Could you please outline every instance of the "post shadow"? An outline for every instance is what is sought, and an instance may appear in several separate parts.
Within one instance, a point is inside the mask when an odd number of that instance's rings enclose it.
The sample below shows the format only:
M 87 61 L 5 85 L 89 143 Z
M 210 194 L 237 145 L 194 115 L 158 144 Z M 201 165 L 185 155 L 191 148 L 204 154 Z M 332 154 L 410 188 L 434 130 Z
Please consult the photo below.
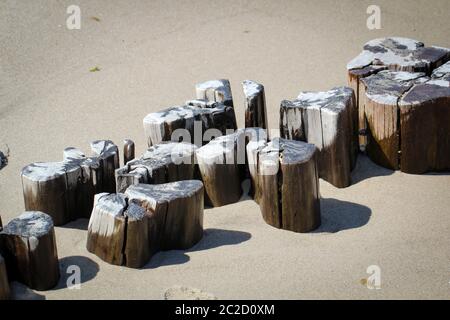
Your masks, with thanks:
M 371 209 L 363 205 L 331 198 L 321 198 L 320 202 L 321 208 L 321 226 L 311 233 L 334 233 L 345 230 L 359 228 L 367 224 L 371 216 Z
M 67 281 L 69 277 L 73 275 L 73 272 L 67 273 L 69 266 L 73 265 L 79 267 L 81 272 L 80 276 L 81 276 L 80 283 L 82 284 L 91 280 L 96 277 L 99 270 L 99 265 L 94 261 L 87 257 L 83 256 L 67 256 L 59 260 L 60 274 L 60 278 L 58 283 L 56 287 L 51 290 L 58 290 L 67 288 Z
M 356 165 L 354 169 L 351 174 L 351 184 L 353 185 L 358 183 L 362 181 L 373 177 L 393 175 L 394 170 L 388 169 L 383 167 L 376 164 L 365 154 L 359 153 L 358 156 Z

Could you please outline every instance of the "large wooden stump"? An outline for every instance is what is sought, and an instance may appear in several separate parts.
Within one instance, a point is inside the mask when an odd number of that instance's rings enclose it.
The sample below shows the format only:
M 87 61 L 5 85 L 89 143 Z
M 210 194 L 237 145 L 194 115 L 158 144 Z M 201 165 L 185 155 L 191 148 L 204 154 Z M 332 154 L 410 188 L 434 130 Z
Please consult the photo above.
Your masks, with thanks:
M 194 145 L 189 143 L 163 142 L 149 148 L 140 158 L 130 161 L 124 166 L 116 170 L 116 185 L 118 193 L 123 192 L 131 185 L 141 183 L 152 184 L 156 184 L 179 181 L 180 180 L 189 180 L 194 178 L 195 170 L 195 150 L 198 148 Z
M 36 211 L 27 211 L 9 222 L 0 233 L 0 237 L 3 244 L 3 251 L 7 266 L 8 274 L 12 280 L 18 280 L 33 289 L 40 290 L 47 290 L 55 286 L 58 282 L 60 274 L 54 229 L 52 220 L 50 216 L 44 213 Z
M 233 102 L 230 83 L 229 84 L 229 80 L 224 79 L 212 80 L 196 84 L 195 88 L 196 90 L 196 95 L 197 99 L 203 99 L 208 101 L 221 102 L 226 106 L 233 107 Z
M 264 86 L 260 84 L 250 80 L 246 80 L 242 82 L 245 99 L 245 127 L 259 127 L 267 130 L 267 116 L 265 98 Z
M 258 179 L 259 178 L 258 171 L 258 151 L 261 146 L 265 146 L 268 140 L 267 133 L 266 129 L 258 128 L 245 128 L 246 142 L 246 157 L 247 171 L 251 181 L 250 194 L 258 204 L 261 196 L 261 190 L 259 186 Z
M 241 184 L 245 176 L 245 131 L 241 129 L 233 133 L 228 135 L 217 137 L 204 146 L 196 150 L 196 158 L 206 193 L 211 205 L 217 207 L 236 202 L 240 199 L 242 192 Z
M 434 47 L 425 47 L 423 43 L 416 40 L 394 37 L 371 40 L 365 44 L 362 52 L 355 58 L 347 64 L 349 86 L 355 90 L 356 98 L 356 102 L 359 112 L 359 136 L 360 149 L 364 151 L 367 144 L 367 123 L 365 118 L 364 89 L 361 83 L 362 79 L 386 69 L 393 71 L 422 72 L 430 75 L 434 69 L 438 67 L 450 59 L 450 50 L 446 48 Z
M 110 141 L 94 141 L 91 145 L 94 155 L 87 158 L 80 150 L 73 148 L 65 148 L 64 153 L 64 158 L 62 162 L 34 163 L 27 166 L 21 171 L 25 208 L 30 211 L 34 210 L 48 213 L 52 218 L 55 225 L 62 225 L 79 218 L 89 218 L 92 209 L 94 194 L 101 192 L 115 192 L 115 178 L 114 171 L 119 165 L 118 148 Z
M 7 272 L 5 261 L 0 253 L 0 300 L 6 300 L 10 298 L 10 289 Z
M 260 148 L 258 154 L 258 180 L 261 190 L 261 197 L 259 202 L 263 218 L 269 224 L 275 227 L 296 232 L 307 232 L 315 229 L 321 224 L 317 160 L 317 149 L 313 144 L 280 138 L 276 138 Z
M 429 171 L 441 171 L 450 169 L 450 114 L 449 108 L 450 92 L 449 86 L 450 70 L 450 62 L 436 69 L 431 78 L 422 73 L 383 71 L 360 80 L 365 92 L 364 115 L 368 125 L 367 132 L 368 140 L 366 150 L 370 158 L 376 163 L 388 168 L 397 169 L 409 173 L 423 173 Z
M 350 186 L 351 181 L 351 171 L 356 163 L 357 149 L 355 129 L 356 123 L 356 116 L 355 97 L 352 89 L 347 87 L 338 87 L 325 92 L 302 92 L 295 101 L 282 100 L 280 111 L 280 133 L 283 138 L 304 141 L 316 145 L 319 151 L 318 160 L 319 176 L 339 188 Z
M 145 184 L 131 185 L 124 194 L 109 194 L 105 193 L 96 195 L 95 203 L 88 230 L 87 249 L 108 263 L 135 268 L 140 268 L 147 263 L 154 253 L 160 250 L 178 250 L 187 249 L 195 245 L 203 236 L 203 186 L 200 180 L 186 180 L 172 183 L 153 185 Z
M 225 134 L 227 130 L 231 129 L 235 130 L 237 128 L 234 107 L 228 106 L 221 102 L 209 102 L 205 100 L 188 100 L 185 105 L 168 108 L 158 112 L 148 114 L 143 120 L 145 135 L 149 146 L 155 145 L 163 141 L 188 142 L 201 146 L 206 142 L 203 139 L 203 135 L 206 130 L 215 129 L 221 134 Z

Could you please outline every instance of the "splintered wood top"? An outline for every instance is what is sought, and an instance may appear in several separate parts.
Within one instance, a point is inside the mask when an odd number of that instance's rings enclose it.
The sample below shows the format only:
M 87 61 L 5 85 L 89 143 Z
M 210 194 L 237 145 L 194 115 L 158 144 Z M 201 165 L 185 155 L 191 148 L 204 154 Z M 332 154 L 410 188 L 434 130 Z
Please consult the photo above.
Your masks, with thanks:
M 298 164 L 309 161 L 313 157 L 316 150 L 315 145 L 307 143 L 306 142 L 287 139 L 277 137 L 272 140 L 260 149 L 261 156 L 268 155 L 272 156 L 278 153 L 280 162 L 280 163 L 285 164 Z
M 53 227 L 53 223 L 52 218 L 48 215 L 42 212 L 38 211 L 26 211 L 18 217 L 13 219 L 6 225 L 1 233 L 5 234 L 21 236 L 22 237 L 34 237 L 38 238 L 47 234 Z

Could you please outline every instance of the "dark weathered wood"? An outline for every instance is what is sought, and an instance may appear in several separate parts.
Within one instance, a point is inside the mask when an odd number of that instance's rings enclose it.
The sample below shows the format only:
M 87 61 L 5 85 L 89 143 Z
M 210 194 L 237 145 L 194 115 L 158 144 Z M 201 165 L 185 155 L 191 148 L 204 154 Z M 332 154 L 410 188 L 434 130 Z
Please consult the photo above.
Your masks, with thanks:
M 299 141 L 276 138 L 260 148 L 258 154 L 258 170 L 261 192 L 260 205 L 262 216 L 267 223 L 275 227 L 296 232 L 308 232 L 317 228 L 321 222 L 320 212 L 319 189 L 317 162 L 317 150 L 314 145 Z
M 401 134 L 401 146 L 400 144 L 401 156 L 400 166 L 402 172 L 417 174 L 424 173 L 428 171 L 446 171 L 450 170 L 450 61 L 448 63 L 435 71 L 432 78 L 422 83 L 416 84 L 405 94 L 399 102 L 399 106 Z
M 241 184 L 244 178 L 245 170 L 245 131 L 241 129 L 233 133 L 228 135 L 217 137 L 204 146 L 196 150 L 196 157 L 199 169 L 206 192 L 212 206 L 217 207 L 236 202 L 240 199 L 242 192 Z
M 153 184 L 172 182 L 183 180 L 189 180 L 194 178 L 195 170 L 195 151 L 197 147 L 191 143 L 163 142 L 149 148 L 140 158 L 129 161 L 126 165 L 116 170 L 116 193 L 124 192 L 131 185 L 140 183 Z
M 203 186 L 200 180 L 186 180 L 172 183 L 154 185 L 140 184 L 130 186 L 125 193 L 111 194 L 104 193 L 96 195 L 95 203 L 88 229 L 87 249 L 108 263 L 135 268 L 139 268 L 145 265 L 155 252 L 160 250 L 185 249 L 192 247 L 203 237 Z
M 259 127 L 267 130 L 267 115 L 265 99 L 265 95 L 264 86 L 260 84 L 250 80 L 246 80 L 242 82 L 245 99 L 245 127 Z
M 195 88 L 196 90 L 196 95 L 197 99 L 203 99 L 208 101 L 221 102 L 226 106 L 233 107 L 233 102 L 230 83 L 229 84 L 229 80 L 224 79 L 212 80 L 196 84 Z
M 0 233 L 0 237 L 3 244 L 3 256 L 6 262 L 8 273 L 11 280 L 16 280 L 23 283 L 32 289 L 41 290 L 47 290 L 55 286 L 58 282 L 60 274 L 54 229 L 52 220 L 50 216 L 44 213 L 35 211 L 27 211 L 18 217 L 10 221 Z
M 258 128 L 246 128 L 244 133 L 246 137 L 246 163 L 248 175 L 251 181 L 250 194 L 258 204 L 261 196 L 261 190 L 259 186 L 258 180 L 259 176 L 257 172 L 258 164 L 258 149 L 266 144 L 268 140 L 267 133 L 266 129 Z
M 10 298 L 10 289 L 7 272 L 5 261 L 0 253 L 0 300 L 6 300 Z
M 92 209 L 94 194 L 105 191 L 110 192 L 112 187 L 115 192 L 115 180 L 114 171 L 119 165 L 118 148 L 110 141 L 95 141 L 91 145 L 94 155 L 93 157 L 86 157 L 80 150 L 73 148 L 65 148 L 64 153 L 64 158 L 62 162 L 34 163 L 23 168 L 21 176 L 25 206 L 26 210 L 34 210 L 48 213 L 52 218 L 55 225 L 62 225 L 79 218 L 89 218 Z
M 433 69 L 438 67 L 450 59 L 450 50 L 446 48 L 433 47 L 425 47 L 423 43 L 412 39 L 392 37 L 394 38 L 384 38 L 372 40 L 366 43 L 362 52 L 347 64 L 349 85 L 355 90 L 356 98 L 356 102 L 359 112 L 359 131 L 360 135 L 359 140 L 360 148 L 363 152 L 367 143 L 366 132 L 367 127 L 366 125 L 364 107 L 364 90 L 360 90 L 361 87 L 360 80 L 382 70 L 388 69 L 394 71 L 423 72 L 430 75 Z
M 206 130 L 217 129 L 220 134 L 225 134 L 227 130 L 231 129 L 235 130 L 237 128 L 234 107 L 228 106 L 221 102 L 209 102 L 205 100 L 189 100 L 185 105 L 168 108 L 158 112 L 148 114 L 143 120 L 145 135 L 149 146 L 161 143 L 162 141 L 187 142 L 201 146 L 208 141 L 203 141 L 203 135 Z
M 376 163 L 388 168 L 394 169 L 399 169 L 399 160 L 400 140 L 398 110 L 397 104 L 402 95 L 412 87 L 415 82 L 424 81 L 425 73 L 417 73 L 390 71 L 385 70 L 361 80 L 364 86 L 365 94 L 364 112 L 368 124 L 367 131 L 367 143 L 366 150 L 370 158 Z
M 129 139 L 125 139 L 124 141 L 123 150 L 123 158 L 124 156 L 123 164 L 126 165 L 127 163 L 135 158 L 135 145 L 133 141 Z
M 316 145 L 319 151 L 318 160 L 319 176 L 337 187 L 343 188 L 349 186 L 351 182 L 351 172 L 356 162 L 357 151 L 356 136 L 354 131 L 356 110 L 354 91 L 348 87 L 338 87 L 325 92 L 301 92 L 297 99 L 292 101 L 282 100 L 280 111 L 280 131 L 283 138 L 305 141 Z

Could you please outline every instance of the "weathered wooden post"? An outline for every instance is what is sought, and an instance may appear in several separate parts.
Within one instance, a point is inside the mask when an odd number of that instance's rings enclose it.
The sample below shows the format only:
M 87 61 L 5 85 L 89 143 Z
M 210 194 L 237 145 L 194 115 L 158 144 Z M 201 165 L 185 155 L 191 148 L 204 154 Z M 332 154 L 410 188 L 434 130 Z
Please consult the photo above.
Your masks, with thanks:
M 7 266 L 9 276 L 33 289 L 40 290 L 47 290 L 55 286 L 58 282 L 60 274 L 54 229 L 52 220 L 50 216 L 44 213 L 36 211 L 27 211 L 9 222 L 0 233 L 0 238 L 3 244 L 3 251 Z
M 184 142 L 189 142 L 200 146 L 206 141 L 203 141 L 203 133 L 209 129 L 217 129 L 221 134 L 225 134 L 227 129 L 237 129 L 234 108 L 221 103 L 211 102 L 204 100 L 188 100 L 185 105 L 168 108 L 161 111 L 148 114 L 143 121 L 145 134 L 149 147 L 163 141 Z
M 264 87 L 263 85 L 250 80 L 246 80 L 242 82 L 245 99 L 245 127 L 259 127 L 267 130 L 267 115 L 266 108 Z
M 191 143 L 163 142 L 149 148 L 140 158 L 129 161 L 126 165 L 116 170 L 116 193 L 124 192 L 131 185 L 141 183 L 152 184 L 156 184 L 194 179 L 195 171 L 195 151 L 197 147 Z
M 115 190 L 115 180 L 114 171 L 119 165 L 118 148 L 110 141 L 95 141 L 90 145 L 94 153 L 94 157 L 86 157 L 80 150 L 73 148 L 65 148 L 64 153 L 64 158 L 62 162 L 34 163 L 24 167 L 21 173 L 25 207 L 29 211 L 40 211 L 48 213 L 53 219 L 54 224 L 59 226 L 80 218 L 89 218 L 92 208 L 94 195 L 99 192 Z
M 316 160 L 317 150 L 313 144 L 280 138 L 276 138 L 259 148 L 258 157 L 258 182 L 261 189 L 261 197 L 259 202 L 263 218 L 269 224 L 275 227 L 296 232 L 307 232 L 315 229 L 321 224 L 319 192 L 318 171 Z
M 212 205 L 216 207 L 236 202 L 240 199 L 242 192 L 241 184 L 243 180 L 245 172 L 245 137 L 244 130 L 240 129 L 233 133 L 228 135 L 217 137 L 204 146 L 196 150 L 196 157 L 199 169 L 207 196 Z
M 280 115 L 280 133 L 283 138 L 304 141 L 315 144 L 319 151 L 318 160 L 319 177 L 340 188 L 349 186 L 351 182 L 351 171 L 356 164 L 357 148 L 355 129 L 356 123 L 356 114 L 355 97 L 352 89 L 348 87 L 338 87 L 325 92 L 301 92 L 297 99 L 291 101 L 285 100 L 281 102 Z
M 203 186 L 200 180 L 186 180 L 172 183 L 154 185 L 144 184 L 133 185 L 128 188 L 125 193 L 111 194 L 104 193 L 96 195 L 94 207 L 88 227 L 87 249 L 108 263 L 118 265 L 123 265 L 134 268 L 139 268 L 145 265 L 154 253 L 160 250 L 178 250 L 190 248 L 202 238 L 203 230 Z
M 367 144 L 367 123 L 365 118 L 364 89 L 361 80 L 366 77 L 387 69 L 393 71 L 424 72 L 429 76 L 433 70 L 449 60 L 450 56 L 450 50 L 446 48 L 434 47 L 426 47 L 422 42 L 412 39 L 396 37 L 390 37 L 371 40 L 365 44 L 363 50 L 360 54 L 347 64 L 349 86 L 354 89 L 356 96 L 356 103 L 358 110 L 359 137 L 360 149 L 364 151 Z
M 124 160 L 123 164 L 126 165 L 127 163 L 135 158 L 135 145 L 133 141 L 129 139 L 125 139 L 124 141 L 123 150 L 123 154 Z
M 268 140 L 267 131 L 261 128 L 245 128 L 246 144 L 246 156 L 247 172 L 250 177 L 251 183 L 250 194 L 258 204 L 261 196 L 261 191 L 258 182 L 258 178 L 259 176 L 257 172 L 258 164 L 258 150 L 261 146 L 265 146 Z
M 7 272 L 5 261 L 0 253 L 0 300 L 6 300 L 10 298 L 10 290 Z
M 229 107 L 233 107 L 233 102 L 230 83 L 228 79 L 220 79 L 218 80 L 211 80 L 196 84 L 195 88 L 196 90 L 196 95 L 197 99 L 203 99 L 209 101 L 220 102 Z

